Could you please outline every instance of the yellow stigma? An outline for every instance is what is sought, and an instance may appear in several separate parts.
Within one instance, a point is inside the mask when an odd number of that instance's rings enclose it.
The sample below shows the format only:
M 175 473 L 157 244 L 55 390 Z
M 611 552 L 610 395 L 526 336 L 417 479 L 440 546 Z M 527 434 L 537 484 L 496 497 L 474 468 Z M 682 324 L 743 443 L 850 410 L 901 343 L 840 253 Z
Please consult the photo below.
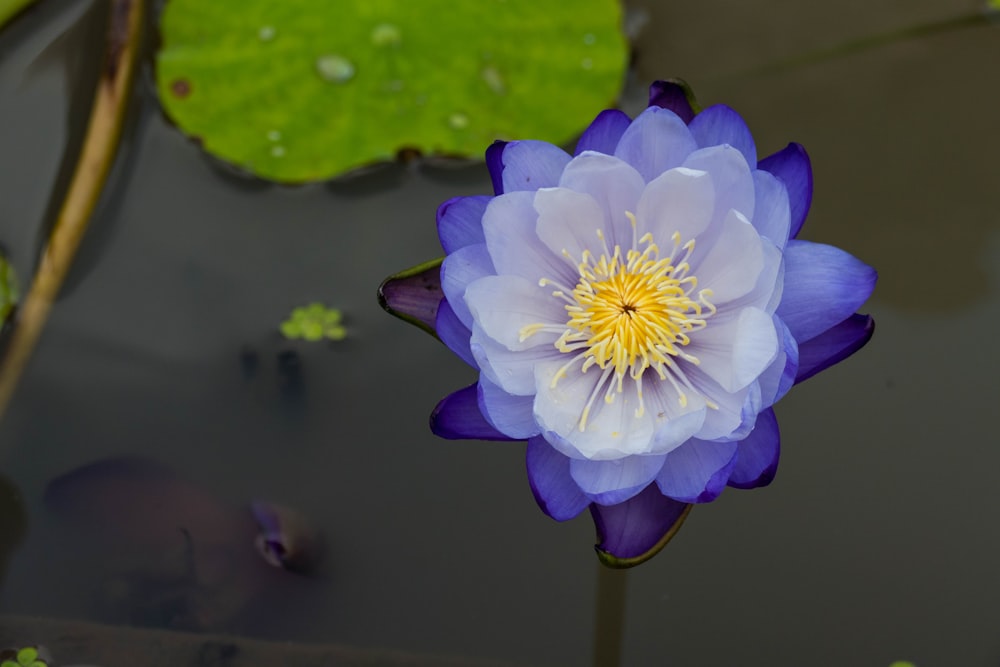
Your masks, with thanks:
M 681 406 L 687 406 L 686 390 L 696 392 L 677 360 L 697 365 L 699 359 L 683 350 L 690 342 L 689 333 L 706 327 L 706 319 L 717 310 L 709 301 L 711 290 L 702 290 L 695 294 L 697 278 L 689 273 L 690 267 L 687 261 L 694 249 L 694 239 L 682 244 L 679 232 L 672 235 L 672 252 L 663 258 L 650 233 L 636 240 L 636 218 L 631 212 L 625 212 L 633 229 L 632 247 L 624 252 L 618 244 L 611 252 L 600 229 L 597 234 L 604 247 L 600 256 L 585 250 L 577 265 L 580 279 L 572 290 L 564 288 L 552 294 L 568 302 L 565 307 L 569 318 L 554 345 L 561 352 L 573 355 L 552 380 L 552 387 L 579 361 L 583 373 L 596 366 L 602 374 L 581 415 L 579 427 L 583 432 L 593 402 L 603 388 L 606 403 L 613 402 L 615 395 L 621 393 L 626 377 L 635 382 L 639 404 L 635 414 L 639 418 L 644 414 L 641 378 L 651 367 L 661 380 L 669 381 L 676 391 Z M 522 340 L 540 331 L 539 325 L 529 325 L 521 330 Z M 553 283 L 543 279 L 542 285 Z

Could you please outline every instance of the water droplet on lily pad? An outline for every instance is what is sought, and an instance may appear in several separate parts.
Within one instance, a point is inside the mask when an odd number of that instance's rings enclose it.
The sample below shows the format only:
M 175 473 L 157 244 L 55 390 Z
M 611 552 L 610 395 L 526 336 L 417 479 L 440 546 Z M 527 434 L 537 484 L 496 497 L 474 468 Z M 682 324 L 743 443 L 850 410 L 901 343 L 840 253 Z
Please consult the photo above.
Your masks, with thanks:
M 286 149 L 283 146 L 277 145 L 272 147 L 270 152 L 272 156 L 277 158 L 284 157 L 286 153 Z
M 335 54 L 325 54 L 318 57 L 315 62 L 316 70 L 323 79 L 330 82 L 341 84 L 349 81 L 355 76 L 355 67 L 353 63 L 345 57 Z
M 470 120 L 467 115 L 460 113 L 454 113 L 449 116 L 448 121 L 449 126 L 457 130 L 468 128 Z
M 372 30 L 371 37 L 372 44 L 378 47 L 383 47 L 396 46 L 400 44 L 402 33 L 398 26 L 387 23 L 383 23 L 378 25 Z
M 496 67 L 489 65 L 481 70 L 481 78 L 494 93 L 501 95 L 506 92 L 506 87 L 500 72 Z
M 596 43 L 596 36 L 592 33 L 588 33 L 584 35 L 583 40 L 584 44 L 588 45 L 592 45 Z
M 267 132 L 266 136 L 268 140 L 274 142 L 279 141 L 282 137 L 282 133 L 278 130 L 271 130 Z
M 593 66 L 593 62 L 591 58 L 584 58 L 581 62 L 581 67 L 586 70 L 590 70 Z
M 273 26 L 267 25 L 261 27 L 258 32 L 258 38 L 262 41 L 269 41 L 273 39 L 276 35 L 276 30 Z

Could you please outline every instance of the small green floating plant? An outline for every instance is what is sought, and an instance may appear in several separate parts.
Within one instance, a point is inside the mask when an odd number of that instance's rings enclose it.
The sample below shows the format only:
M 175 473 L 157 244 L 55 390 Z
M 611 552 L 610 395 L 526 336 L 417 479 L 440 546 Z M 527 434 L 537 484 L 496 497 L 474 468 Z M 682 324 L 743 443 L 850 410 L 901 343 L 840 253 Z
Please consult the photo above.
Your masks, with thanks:
M 18 650 L 6 650 L 0 653 L 0 667 L 48 667 L 48 663 L 40 658 L 38 649 L 34 647 L 26 647 Z
M 13 267 L 0 251 L 0 328 L 4 324 L 12 313 L 18 302 L 20 297 L 18 284 Z
M 288 319 L 281 323 L 280 330 L 283 336 L 289 339 L 302 339 L 312 342 L 316 342 L 325 339 L 332 341 L 340 341 L 346 337 L 346 330 L 342 323 L 342 314 L 340 310 L 333 308 L 328 308 L 317 301 L 306 306 L 295 308 Z

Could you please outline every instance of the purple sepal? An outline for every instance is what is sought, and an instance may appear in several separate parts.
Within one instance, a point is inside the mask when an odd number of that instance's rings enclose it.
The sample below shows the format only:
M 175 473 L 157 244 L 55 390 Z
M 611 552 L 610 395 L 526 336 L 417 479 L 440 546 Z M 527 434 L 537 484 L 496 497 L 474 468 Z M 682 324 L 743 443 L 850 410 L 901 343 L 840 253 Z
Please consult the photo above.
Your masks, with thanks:
M 813 191 L 813 176 L 809 156 L 801 145 L 793 142 L 781 150 L 761 160 L 758 164 L 758 168 L 769 172 L 784 182 L 789 198 L 791 222 L 789 238 L 795 238 L 801 229 L 811 206 Z
M 492 143 L 487 149 L 485 155 L 485 159 L 488 170 L 490 174 L 495 195 L 500 195 L 504 193 L 502 173 L 503 175 L 503 164 L 502 157 L 503 151 L 508 142 L 497 140 Z
M 650 484 L 643 492 L 623 503 L 610 506 L 591 504 L 590 508 L 597 533 L 598 542 L 595 546 L 598 557 L 604 565 L 616 568 L 627 568 L 640 564 L 658 553 L 677 532 L 689 512 L 692 505 L 673 500 L 662 495 L 655 484 Z
M 752 432 L 738 444 L 736 463 L 729 476 L 729 486 L 742 489 L 747 489 L 765 486 L 771 482 L 776 474 L 780 453 L 780 435 L 777 420 L 773 410 L 769 407 L 758 415 L 756 424 Z
M 558 521 L 564 521 L 576 517 L 590 504 L 590 500 L 585 496 L 572 478 L 570 472 L 570 459 L 556 450 L 541 436 L 529 438 L 526 453 L 526 462 L 529 484 L 538 505 L 547 515 Z
M 850 317 L 871 295 L 877 280 L 877 273 L 873 268 L 841 249 L 830 245 L 792 239 L 785 250 L 785 282 L 781 300 L 776 312 L 786 324 L 800 346 Z
M 449 254 L 463 247 L 486 242 L 482 226 L 482 216 L 492 196 L 465 196 L 450 199 L 441 204 L 437 211 L 437 228 L 440 241 L 445 253 Z
M 799 346 L 799 365 L 795 381 L 799 383 L 845 359 L 865 345 L 871 339 L 875 326 L 873 318 L 869 315 L 855 313 L 842 322 L 816 337 Z
M 435 327 L 438 308 L 444 296 L 441 288 L 440 275 L 440 266 L 444 259 L 436 259 L 386 278 L 378 288 L 378 300 L 383 309 L 395 316 L 419 327 L 436 336 Z
M 610 109 L 601 112 L 584 132 L 577 143 L 574 154 L 578 155 L 584 151 L 589 150 L 613 155 L 621 137 L 631 122 L 630 117 L 622 111 L 615 109 Z
M 460 320 L 446 300 L 441 300 L 435 323 L 435 329 L 438 337 L 444 344 L 465 362 L 478 370 L 478 366 L 472 353 L 470 344 L 471 332 Z
M 671 110 L 681 118 L 686 123 L 690 123 L 696 114 L 693 103 L 694 95 L 686 83 L 677 79 L 661 81 L 656 81 L 650 86 L 649 95 L 649 106 L 656 106 Z
M 504 441 L 514 440 L 491 426 L 483 416 L 478 406 L 477 385 L 473 384 L 449 395 L 440 401 L 430 416 L 430 426 L 433 433 L 445 439 L 474 439 Z

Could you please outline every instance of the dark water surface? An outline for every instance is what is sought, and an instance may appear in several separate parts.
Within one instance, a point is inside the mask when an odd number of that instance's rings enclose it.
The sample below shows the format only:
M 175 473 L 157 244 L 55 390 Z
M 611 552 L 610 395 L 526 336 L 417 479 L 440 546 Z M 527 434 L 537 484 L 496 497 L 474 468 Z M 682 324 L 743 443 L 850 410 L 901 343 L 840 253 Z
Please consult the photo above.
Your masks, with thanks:
M 497 658 L 527 665 L 584 665 L 592 663 L 598 569 L 589 517 L 558 525 L 538 511 L 525 481 L 522 443 L 445 442 L 428 433 L 426 416 L 441 396 L 472 381 L 471 371 L 435 340 L 381 312 L 373 295 L 383 276 L 438 255 L 433 212 L 444 198 L 490 191 L 486 168 L 397 163 L 343 182 L 291 189 L 248 182 L 215 165 L 162 119 L 148 77 L 141 84 L 129 146 L 0 430 L 0 472 L 20 488 L 28 509 L 28 535 L 1 575 L 0 612 L 170 625 L 171 609 L 197 599 L 201 629 L 251 633 L 259 637 Z M 878 322 L 873 342 L 854 358 L 799 387 L 778 406 L 784 454 L 776 481 L 764 491 L 728 490 L 718 502 L 695 509 L 676 540 L 650 563 L 610 579 L 625 586 L 623 665 L 874 665 L 907 658 L 920 666 L 1000 666 L 1000 492 L 995 482 L 1000 456 L 995 428 L 1000 364 L 1000 200 L 998 196 L 1000 26 L 958 30 L 802 65 L 753 73 L 762 66 L 858 37 L 980 10 L 976 2 L 648 2 L 649 22 L 637 42 L 636 81 L 625 98 L 634 113 L 649 80 L 682 75 L 705 103 L 727 102 L 744 114 L 764 155 L 796 139 L 811 152 L 816 178 L 815 200 L 803 237 L 842 246 L 880 270 L 880 284 L 867 308 Z M 195 553 L 206 586 L 192 589 L 183 539 L 166 549 L 140 547 L 90 526 L 66 526 L 41 507 L 48 480 L 97 459 L 126 454 L 165 462 L 225 518 L 255 498 L 285 503 L 311 519 L 327 536 L 325 564 L 313 578 L 297 577 L 250 562 L 239 573 L 211 569 L 211 549 Z M 87 14 L 89 2 L 50 1 L 0 34 L 0 236 L 24 278 L 31 273 L 65 145 L 79 140 L 88 89 L 78 45 L 98 49 L 101 16 Z M 349 338 L 333 345 L 283 341 L 276 328 L 293 307 L 317 300 L 344 311 Z

